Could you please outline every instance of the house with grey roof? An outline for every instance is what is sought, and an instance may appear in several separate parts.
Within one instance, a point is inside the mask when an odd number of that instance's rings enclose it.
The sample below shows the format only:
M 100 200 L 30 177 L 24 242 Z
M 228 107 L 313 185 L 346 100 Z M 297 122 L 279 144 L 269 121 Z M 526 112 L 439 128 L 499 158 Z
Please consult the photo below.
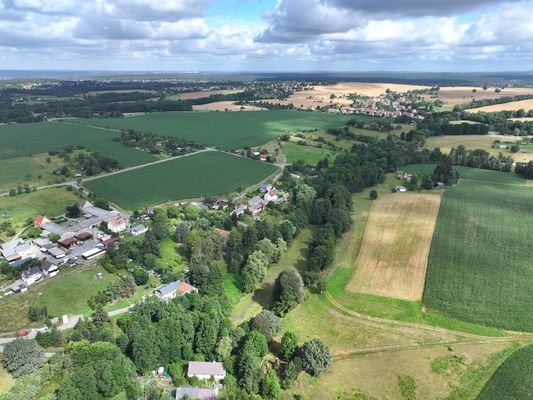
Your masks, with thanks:
M 130 228 L 130 232 L 135 236 L 137 236 L 147 232 L 148 228 L 144 225 L 143 224 L 139 224 Z
M 216 399 L 217 396 L 223 385 L 216 384 L 211 388 L 187 387 L 176 387 L 176 400 L 189 399 L 212 400 Z
M 158 297 L 163 300 L 170 300 L 174 298 L 178 295 L 190 294 L 198 292 L 197 288 L 196 288 L 189 284 L 185 282 L 178 280 L 165 285 L 159 287 L 155 289 L 154 294 Z
M 22 272 L 21 277 L 24 283 L 28 286 L 37 282 L 42 278 L 42 273 L 39 267 L 36 266 L 28 269 Z
M 222 362 L 212 362 L 190 361 L 188 366 L 188 370 L 187 375 L 190 378 L 195 377 L 199 379 L 206 380 L 213 378 L 217 382 L 224 379 L 226 375 L 226 372 Z
M 49 277 L 53 277 L 58 274 L 59 270 L 58 266 L 46 258 L 42 263 L 40 267 L 41 270 L 44 275 Z

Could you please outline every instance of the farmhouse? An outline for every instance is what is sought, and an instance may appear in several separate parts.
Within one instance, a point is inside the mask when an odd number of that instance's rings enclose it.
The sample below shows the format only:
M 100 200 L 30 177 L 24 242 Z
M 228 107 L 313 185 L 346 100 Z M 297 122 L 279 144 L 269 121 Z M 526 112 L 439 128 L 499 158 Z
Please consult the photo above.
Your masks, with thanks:
M 123 231 L 127 229 L 127 221 L 123 218 L 119 216 L 117 216 L 108 221 L 107 226 L 109 230 L 115 233 L 118 233 Z
M 40 227 L 45 223 L 50 222 L 46 217 L 42 215 L 38 215 L 35 219 L 33 224 L 35 228 L 36 227 Z
M 227 199 L 216 199 L 213 204 L 212 207 L 212 209 L 219 210 L 224 210 L 228 207 L 229 203 Z
M 199 379 L 206 380 L 213 378 L 217 382 L 224 379 L 226 375 L 226 372 L 224 368 L 223 363 L 219 362 L 206 362 L 190 361 L 188 366 L 188 370 L 187 375 L 190 378 L 195 377 Z
M 59 270 L 58 266 L 46 259 L 42 262 L 40 268 L 44 276 L 50 277 L 54 277 L 58 274 Z
M 217 397 L 222 386 L 218 384 L 213 386 L 213 388 L 186 387 L 176 387 L 176 400 L 187 399 L 213 400 Z
M 260 196 L 255 196 L 255 197 L 251 199 L 248 201 L 248 205 L 253 217 L 257 217 L 264 209 L 265 205 L 266 206 L 267 202 L 259 197 Z
M 66 254 L 64 251 L 57 247 L 53 247 L 49 249 L 48 248 L 48 253 L 54 257 L 54 258 L 59 259 L 63 258 Z
M 239 216 L 243 214 L 248 208 L 246 205 L 242 204 L 237 207 L 236 207 L 234 211 L 232 211 L 231 215 L 234 215 Z
M 273 186 L 271 184 L 265 183 L 261 183 L 259 187 L 259 191 L 262 192 L 267 192 L 271 190 Z
M 413 175 L 406 172 L 400 171 L 398 173 L 398 179 L 405 181 L 410 181 Z
M 17 239 L 2 245 L 1 252 L 4 258 L 10 263 L 20 261 L 31 258 L 36 258 L 40 255 L 39 252 L 39 248 L 32 243 Z
M 39 267 L 36 266 L 28 269 L 23 272 L 22 271 L 21 277 L 22 281 L 28 286 L 33 284 L 39 281 L 42 277 L 42 273 Z
M 154 294 L 161 299 L 167 301 L 172 299 L 179 295 L 189 294 L 197 292 L 197 289 L 185 282 L 178 280 L 165 285 L 159 287 L 155 289 Z
M 145 233 L 148 229 L 145 225 L 139 224 L 137 225 L 136 225 L 131 228 L 130 229 L 130 233 L 135 236 L 141 235 L 141 234 Z
M 278 201 L 278 197 L 277 190 L 274 188 L 273 188 L 264 195 L 264 200 L 267 202 L 272 202 L 270 201 L 277 203 Z

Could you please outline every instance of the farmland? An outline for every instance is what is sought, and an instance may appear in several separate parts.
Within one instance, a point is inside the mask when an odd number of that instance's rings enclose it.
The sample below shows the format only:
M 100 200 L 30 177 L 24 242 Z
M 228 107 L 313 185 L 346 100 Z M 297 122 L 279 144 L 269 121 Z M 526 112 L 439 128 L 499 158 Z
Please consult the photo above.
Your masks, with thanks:
M 118 161 L 121 166 L 126 167 L 154 161 L 154 157 L 146 153 L 132 149 L 112 140 L 118 133 L 81 125 L 53 122 L 45 122 L 41 123 L 5 125 L 0 126 L 0 141 L 2 145 L 0 149 L 0 160 L 17 157 L 30 156 L 34 154 L 47 152 L 53 150 L 59 150 L 70 145 L 84 146 L 92 151 L 101 153 Z
M 60 158 L 49 156 L 46 154 L 38 154 L 31 157 L 17 157 L 0 160 L 0 170 L 3 172 L 0 175 L 0 193 L 5 192 L 17 187 L 17 185 L 27 184 L 30 186 L 42 186 L 50 183 L 54 183 L 59 177 L 53 174 L 54 170 L 63 166 L 64 162 Z M 51 162 L 46 162 L 48 158 Z
M 276 169 L 273 165 L 259 162 L 214 151 L 209 151 L 130 171 L 92 180 L 85 183 L 86 187 L 98 195 L 126 209 L 136 209 L 149 205 L 159 204 L 173 200 L 197 198 L 202 196 L 217 195 L 233 192 L 240 188 L 245 188 L 274 173 Z
M 503 97 L 510 97 L 520 95 L 533 94 L 533 88 L 505 88 L 498 93 L 496 92 L 494 87 L 487 88 L 487 90 L 483 90 L 482 87 L 466 86 L 458 86 L 454 87 L 441 87 L 437 94 L 437 98 L 443 102 L 445 106 L 449 106 L 452 107 L 456 105 L 469 103 L 473 100 L 493 99 Z
M 153 133 L 165 136 L 174 136 L 211 146 L 218 146 L 226 149 L 259 146 L 282 134 L 295 130 L 335 128 L 342 125 L 349 120 L 350 116 L 336 115 L 330 115 L 323 113 L 311 113 L 291 111 L 259 111 L 257 112 L 235 112 L 231 113 L 221 112 L 173 112 L 155 113 L 125 118 L 93 119 L 76 120 L 83 124 L 88 124 L 115 129 L 131 129 Z
M 364 235 L 361 251 L 356 266 L 356 271 L 347 290 L 409 300 L 420 300 L 423 293 L 427 262 L 441 197 L 439 192 L 436 193 L 421 193 L 389 194 L 381 197 L 374 202 Z
M 327 158 L 331 161 L 334 159 L 335 155 L 332 151 L 328 150 L 328 149 L 311 146 L 300 145 L 295 143 L 282 143 L 281 146 L 284 153 L 287 159 L 287 163 L 293 163 L 299 160 L 303 160 L 307 164 L 311 165 L 315 165 L 319 161 Z
M 467 112 L 473 113 L 486 112 L 512 111 L 514 111 L 522 109 L 526 111 L 533 109 L 533 99 L 528 99 L 526 100 L 516 101 L 499 104 L 497 104 L 481 107 L 464 110 Z
M 513 353 L 500 367 L 490 379 L 484 387 L 477 399 L 478 400 L 524 400 L 533 398 L 533 345 L 529 345 Z
M 193 105 L 193 110 L 196 111 L 256 111 L 267 110 L 260 107 L 249 105 L 240 105 L 233 101 L 221 101 L 199 105 Z
M 424 304 L 455 318 L 479 324 L 495 326 L 506 329 L 533 331 L 533 323 L 531 319 L 531 282 L 533 278 L 533 249 L 529 240 L 533 219 L 531 208 L 533 192 L 528 186 L 518 184 L 514 175 L 477 170 L 470 175 L 463 169 L 459 169 L 464 181 L 446 191 L 443 196 L 431 249 L 424 296 Z

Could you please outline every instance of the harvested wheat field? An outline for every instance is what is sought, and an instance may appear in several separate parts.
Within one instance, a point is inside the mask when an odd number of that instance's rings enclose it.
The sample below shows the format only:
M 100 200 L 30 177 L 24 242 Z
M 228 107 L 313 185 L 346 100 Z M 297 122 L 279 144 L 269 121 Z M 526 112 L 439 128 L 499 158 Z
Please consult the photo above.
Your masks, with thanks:
M 399 84 L 377 83 L 347 82 L 330 85 L 320 85 L 314 86 L 312 90 L 300 91 L 293 94 L 286 100 L 280 101 L 276 99 L 266 100 L 273 103 L 277 103 L 285 105 L 292 103 L 295 107 L 304 109 L 322 107 L 329 105 L 349 105 L 353 102 L 348 99 L 348 95 L 356 93 L 360 95 L 369 96 L 378 96 L 385 93 L 387 89 L 398 92 L 404 92 L 412 90 L 425 89 L 430 87 L 424 86 Z M 331 94 L 335 95 L 335 99 L 330 99 Z
M 453 107 L 453 106 L 461 104 L 469 103 L 473 100 L 491 99 L 503 97 L 509 97 L 521 95 L 533 94 L 533 88 L 504 88 L 498 94 L 495 87 L 490 87 L 485 90 L 481 87 L 467 86 L 458 86 L 456 87 L 441 87 L 437 95 L 439 100 L 443 101 L 444 105 Z
M 247 105 L 243 106 L 239 105 L 232 101 L 221 101 L 200 105 L 194 105 L 193 108 L 194 111 L 258 111 L 265 110 L 265 108 L 254 106 Z
M 522 109 L 528 111 L 533 109 L 533 99 L 524 100 L 492 105 L 476 108 L 468 109 L 464 111 L 474 113 L 485 112 L 489 112 L 510 111 L 514 111 Z
M 373 203 L 364 235 L 361 250 L 357 262 L 355 274 L 348 286 L 348 291 L 365 293 L 407 300 L 418 300 L 422 298 L 429 253 L 441 199 L 441 192 L 413 193 L 409 192 L 388 194 L 380 198 Z

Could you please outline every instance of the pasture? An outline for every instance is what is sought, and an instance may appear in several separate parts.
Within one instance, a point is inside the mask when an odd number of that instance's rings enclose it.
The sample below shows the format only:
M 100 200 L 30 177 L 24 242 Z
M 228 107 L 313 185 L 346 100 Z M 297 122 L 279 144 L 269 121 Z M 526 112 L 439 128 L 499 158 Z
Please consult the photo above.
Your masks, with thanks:
M 533 88 L 505 88 L 498 93 L 495 91 L 496 87 L 490 87 L 485 90 L 481 87 L 467 86 L 456 86 L 452 87 L 441 87 L 436 97 L 443 102 L 445 106 L 454 107 L 452 106 L 469 103 L 474 100 L 493 99 L 503 97 L 510 97 L 520 95 L 533 94 Z
M 154 157 L 144 152 L 133 149 L 112 140 L 118 133 L 76 124 L 55 122 L 45 122 L 39 123 L 0 125 L 0 160 L 18 157 L 26 157 L 41 153 L 45 153 L 52 150 L 59 150 L 68 146 L 83 146 L 92 151 L 97 152 L 117 160 L 122 167 L 132 166 L 154 161 Z
M 531 344 L 514 352 L 498 369 L 483 388 L 476 400 L 527 400 L 533 398 L 533 345 Z
M 446 190 L 443 196 L 431 249 L 423 301 L 425 305 L 452 317 L 478 324 L 513 330 L 533 331 L 533 320 L 531 316 L 531 283 L 533 279 L 533 247 L 530 242 L 533 223 L 533 190 L 525 185 L 525 181 L 514 175 L 477 170 L 471 175 L 460 172 L 463 178 L 460 183 Z M 494 180 L 489 179 L 494 173 Z
M 287 163 L 293 163 L 299 160 L 303 160 L 306 164 L 311 165 L 316 165 L 317 162 L 327 157 L 331 162 L 335 157 L 335 153 L 325 148 L 320 148 L 312 146 L 300 145 L 295 143 L 287 142 L 282 142 L 281 146 L 282 150 L 286 157 Z
M 420 300 L 423 294 L 427 262 L 441 198 L 441 192 L 409 193 L 390 193 L 379 198 L 373 203 L 364 236 L 361 250 L 358 258 L 354 275 L 348 287 L 349 291 L 366 293 L 407 300 Z
M 27 184 L 30 186 L 43 186 L 57 181 L 61 178 L 53 173 L 54 170 L 63 166 L 65 162 L 57 157 L 50 157 L 45 153 L 35 155 L 31 157 L 17 157 L 0 160 L 0 171 L 3 171 L 0 175 L 0 193 L 9 191 L 11 189 L 16 189 L 17 186 Z M 45 161 L 49 157 L 51 162 Z
M 522 109 L 528 111 L 533 109 L 533 99 L 528 99 L 526 100 L 516 101 L 499 104 L 490 105 L 482 107 L 474 108 L 465 110 L 465 112 L 475 113 L 484 112 L 491 113 L 489 112 L 510 111 L 514 111 Z
M 271 164 L 263 163 L 215 151 L 208 151 L 125 172 L 84 182 L 84 185 L 98 196 L 106 199 L 125 209 L 134 210 L 150 205 L 156 205 L 174 200 L 198 198 L 205 196 L 226 194 L 245 188 L 260 181 L 275 172 L 277 168 Z
M 339 127 L 349 120 L 351 116 L 337 115 L 332 115 L 324 113 L 312 113 L 281 110 L 283 111 L 251 112 L 162 112 L 124 118 L 92 119 L 75 120 L 80 123 L 115 129 L 131 129 L 158 134 L 158 135 L 179 137 L 202 144 L 227 149 L 260 146 L 282 134 L 296 130 L 317 129 L 325 129 Z

